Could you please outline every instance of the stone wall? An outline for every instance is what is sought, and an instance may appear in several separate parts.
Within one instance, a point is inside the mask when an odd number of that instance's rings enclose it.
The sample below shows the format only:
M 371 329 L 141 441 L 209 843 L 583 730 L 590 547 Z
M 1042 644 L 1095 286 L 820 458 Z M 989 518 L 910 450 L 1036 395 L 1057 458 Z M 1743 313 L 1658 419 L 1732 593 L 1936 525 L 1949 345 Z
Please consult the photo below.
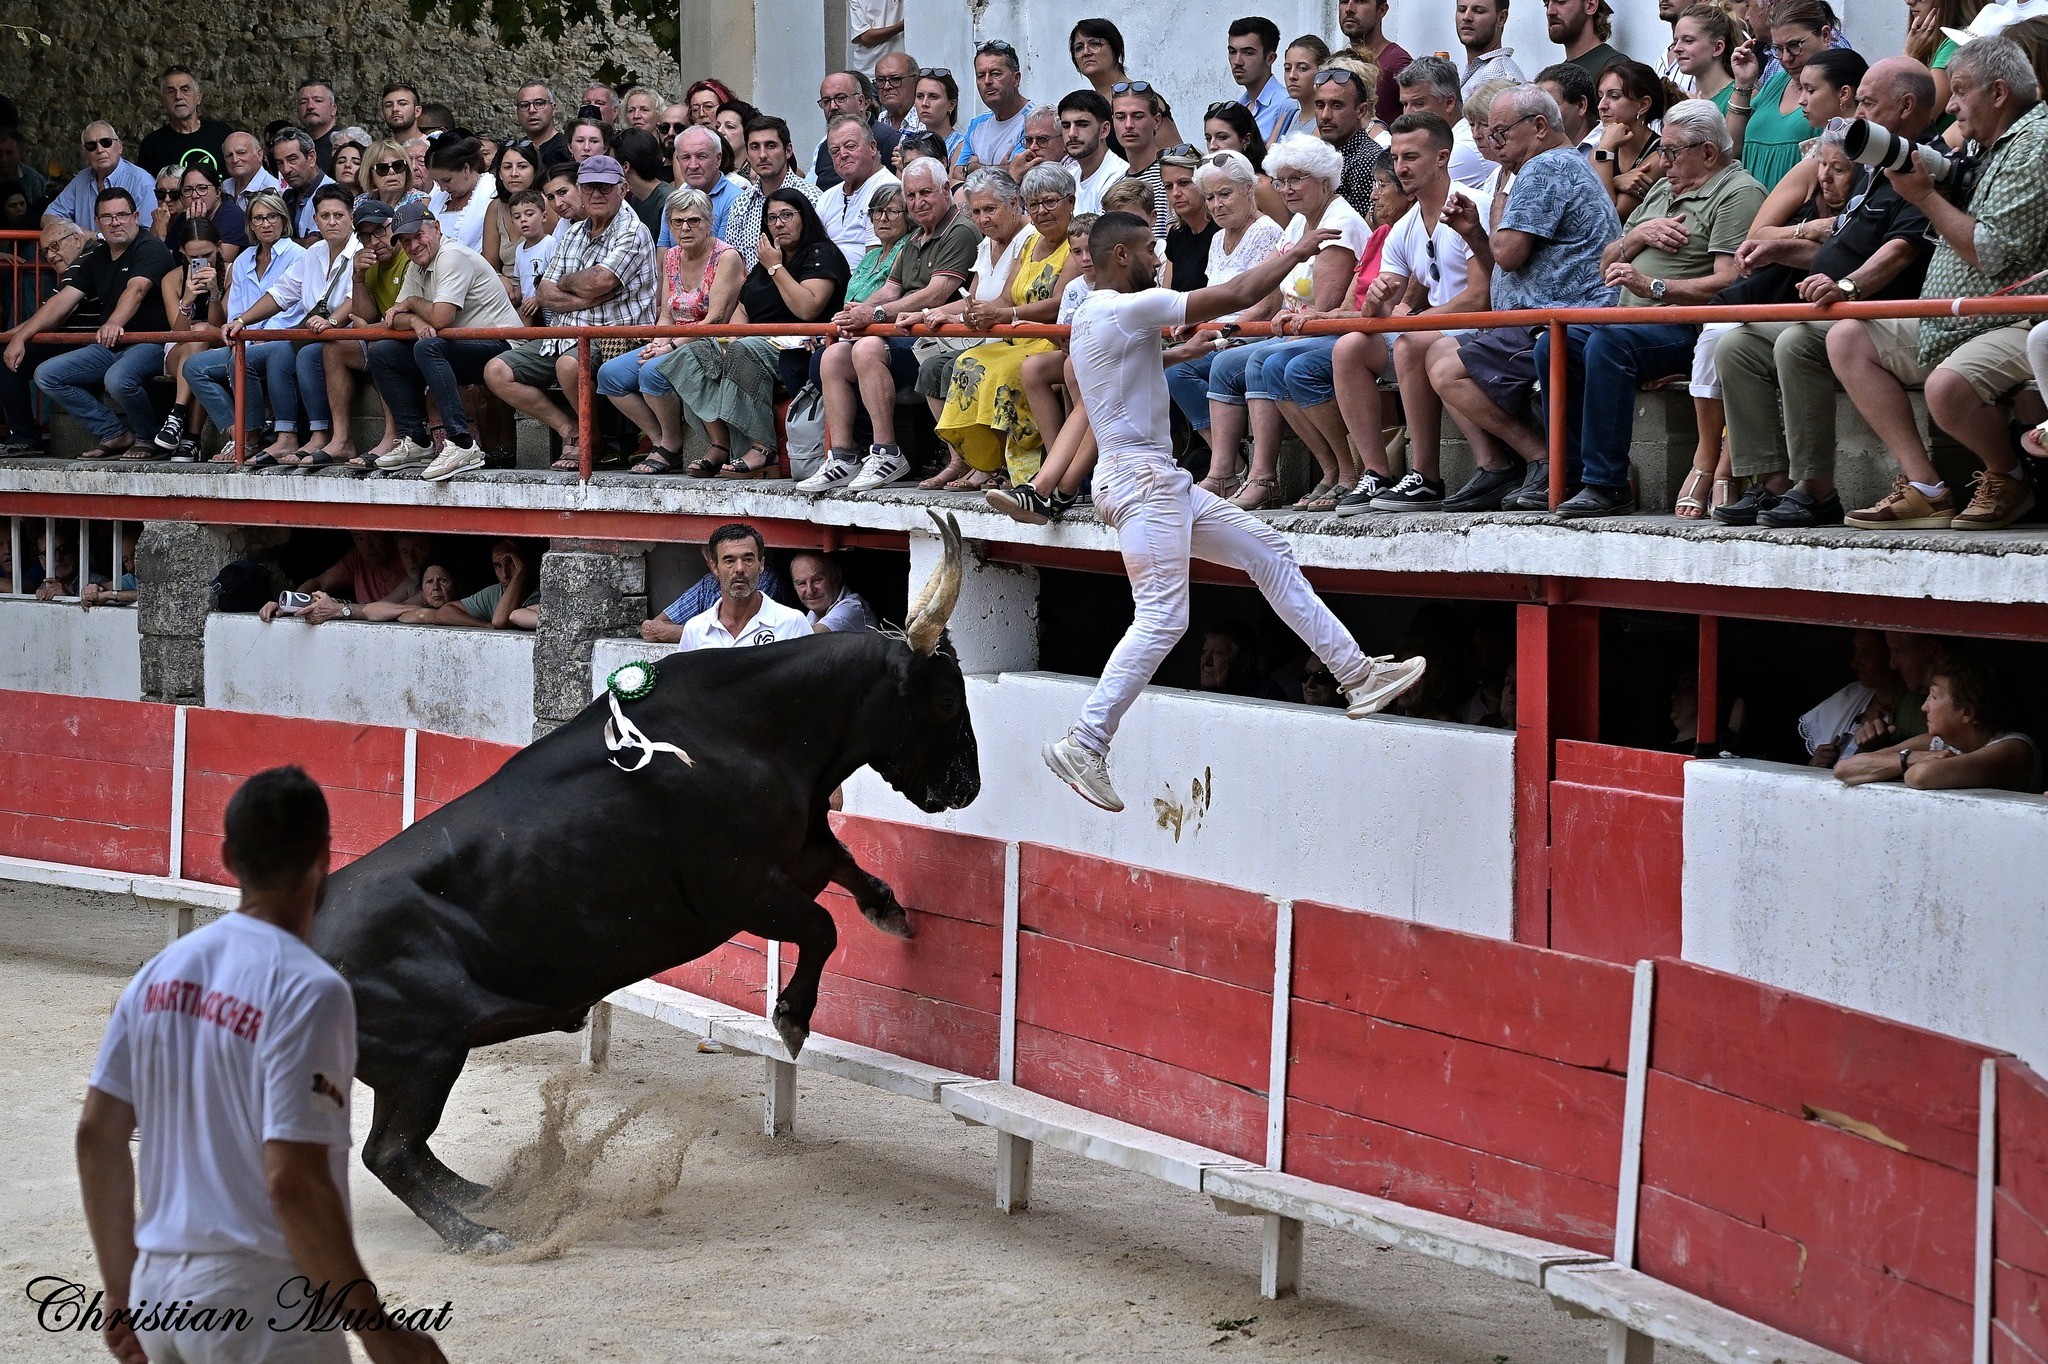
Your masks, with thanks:
M 6 19 L 52 35 L 52 47 L 0 41 L 0 87 L 19 103 L 31 158 L 76 165 L 78 132 L 93 118 L 110 118 L 132 148 L 163 119 L 155 94 L 157 76 L 167 64 L 188 64 L 201 78 L 208 114 L 251 129 L 294 114 L 295 86 L 305 76 L 320 75 L 336 85 L 343 125 L 357 123 L 375 132 L 379 94 L 388 80 L 405 79 L 419 86 L 424 99 L 446 101 L 466 125 L 481 131 L 511 132 L 513 90 L 529 76 L 553 83 L 564 119 L 571 116 L 588 74 L 607 62 L 658 90 L 680 93 L 674 53 L 662 51 L 644 32 L 606 25 L 580 27 L 557 42 L 536 41 L 508 50 L 487 34 L 462 32 L 439 22 L 413 23 L 403 0 L 340 0 L 289 6 L 234 5 L 221 9 L 174 0 L 123 0 L 112 8 L 60 0 L 13 0 Z

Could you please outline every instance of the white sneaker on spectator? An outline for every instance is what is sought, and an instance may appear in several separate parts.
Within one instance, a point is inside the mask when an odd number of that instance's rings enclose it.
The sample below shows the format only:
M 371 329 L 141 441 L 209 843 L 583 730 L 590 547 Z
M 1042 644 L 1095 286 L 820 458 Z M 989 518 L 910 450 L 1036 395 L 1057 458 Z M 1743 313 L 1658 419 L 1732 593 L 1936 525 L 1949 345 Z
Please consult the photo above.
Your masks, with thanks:
M 451 438 L 444 443 L 442 451 L 421 474 L 423 481 L 443 481 L 461 473 L 484 467 L 486 461 L 482 450 L 472 442 L 461 445 Z
M 794 486 L 799 493 L 818 494 L 835 490 L 849 484 L 861 470 L 861 465 L 835 451 L 829 455 L 817 471 Z
M 385 454 L 377 457 L 376 465 L 379 469 L 390 470 L 428 462 L 433 457 L 430 443 L 415 442 L 410 436 L 402 436 L 398 444 Z
M 1373 656 L 1368 658 L 1369 668 L 1363 676 L 1342 689 L 1347 701 L 1347 717 L 1365 718 L 1378 712 L 1421 679 L 1427 665 L 1426 658 L 1419 656 L 1397 661 L 1390 656 Z
M 849 492 L 864 492 L 905 479 L 911 471 L 911 465 L 898 446 L 875 444 L 862 464 L 858 473 L 847 486 Z
M 1065 737 L 1042 746 L 1042 757 L 1051 771 L 1089 802 L 1109 812 L 1121 812 L 1125 807 L 1110 781 L 1106 754 L 1099 754 L 1082 745 L 1071 730 Z

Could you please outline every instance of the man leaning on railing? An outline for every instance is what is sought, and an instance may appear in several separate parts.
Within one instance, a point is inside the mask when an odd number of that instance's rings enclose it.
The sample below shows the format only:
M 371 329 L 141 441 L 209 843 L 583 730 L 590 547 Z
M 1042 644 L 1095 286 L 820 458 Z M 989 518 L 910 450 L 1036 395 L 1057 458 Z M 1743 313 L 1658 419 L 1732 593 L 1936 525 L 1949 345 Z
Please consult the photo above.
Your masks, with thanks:
M 1845 321 L 1828 334 L 1828 355 L 1845 388 L 1901 470 L 1891 492 L 1875 506 L 1848 514 L 1846 524 L 1861 529 L 2000 529 L 2032 510 L 2035 499 L 2018 464 L 2001 402 L 2032 377 L 2025 352 L 2030 319 L 1997 316 Z M 1944 198 L 1924 162 L 1885 173 L 1901 195 L 1925 213 L 1939 238 L 1921 294 L 1926 299 L 1972 298 L 2001 293 L 2042 293 L 2048 286 L 2034 273 L 2048 266 L 2048 109 L 2043 109 L 2035 70 L 2021 46 L 2000 36 L 1974 39 L 1953 57 L 1948 69 L 1958 129 L 1987 153 L 1967 211 Z M 1924 384 L 1929 417 L 1984 463 L 1964 508 L 1932 464 L 1908 401 L 1907 387 Z

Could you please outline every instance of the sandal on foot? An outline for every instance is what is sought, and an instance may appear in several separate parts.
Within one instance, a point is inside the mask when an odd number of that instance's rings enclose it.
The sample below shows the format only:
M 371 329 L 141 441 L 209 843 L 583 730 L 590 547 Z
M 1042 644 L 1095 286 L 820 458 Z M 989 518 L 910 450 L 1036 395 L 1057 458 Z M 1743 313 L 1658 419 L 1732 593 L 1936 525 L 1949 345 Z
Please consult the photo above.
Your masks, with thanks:
M 963 459 L 954 454 L 937 473 L 921 480 L 917 486 L 922 490 L 944 490 L 956 480 L 965 476 L 971 471 Z
M 1331 480 L 1321 480 L 1306 494 L 1292 506 L 1291 510 L 1316 510 L 1330 495 L 1336 485 Z
M 1710 501 L 1710 510 L 1729 505 L 1742 497 L 1746 482 L 1745 478 L 1731 478 L 1714 480 Z
M 996 483 L 998 475 L 992 471 L 983 471 L 970 469 L 968 473 L 943 485 L 944 490 L 955 491 L 982 492 Z
M 685 467 L 684 472 L 687 476 L 695 478 L 705 478 L 717 476 L 724 466 L 729 455 L 729 447 L 713 442 L 708 448 L 712 451 L 724 452 L 723 456 L 706 455 L 695 460 Z
M 103 442 L 99 445 L 81 452 L 79 458 L 83 460 L 99 460 L 125 457 L 137 444 L 131 436 L 112 441 Z
M 756 444 L 749 447 L 735 460 L 730 462 L 720 470 L 718 476 L 725 479 L 742 480 L 755 480 L 765 478 L 776 463 L 777 456 L 771 449 L 763 445 Z
M 1210 474 L 1199 481 L 1198 486 L 1220 498 L 1227 498 L 1233 495 L 1242 484 L 1242 479 L 1237 474 L 1221 475 Z
M 1248 476 L 1231 501 L 1240 509 L 1249 511 L 1267 509 L 1277 500 L 1277 480 L 1270 477 Z
M 561 455 L 548 466 L 554 471 L 580 472 L 580 449 L 572 442 L 563 442 Z
M 1318 494 L 1314 493 L 1296 504 L 1295 510 L 1310 512 L 1329 512 L 1335 510 L 1339 501 L 1353 491 L 1352 487 L 1341 484 L 1336 484 Z
M 301 452 L 298 462 L 299 467 L 308 469 L 327 467 L 337 463 L 324 447 L 316 450 Z
M 674 462 L 678 452 L 656 445 L 650 450 L 649 454 L 631 467 L 628 472 L 638 475 L 664 475 L 674 472 Z
M 1702 495 L 1708 493 L 1713 480 L 1711 471 L 1695 467 L 1690 470 L 1683 481 L 1680 492 L 1674 503 L 1674 513 L 1679 519 L 1700 520 L 1705 518 L 1710 507 Z

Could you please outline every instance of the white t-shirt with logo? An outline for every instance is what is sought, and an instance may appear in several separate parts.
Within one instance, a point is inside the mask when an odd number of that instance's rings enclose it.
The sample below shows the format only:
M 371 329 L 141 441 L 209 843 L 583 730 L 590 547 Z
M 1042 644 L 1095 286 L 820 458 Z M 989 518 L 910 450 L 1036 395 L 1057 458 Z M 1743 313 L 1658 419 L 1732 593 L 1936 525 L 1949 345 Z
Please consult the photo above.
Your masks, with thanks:
M 1171 459 L 1170 399 L 1164 378 L 1162 329 L 1183 324 L 1188 295 L 1159 287 L 1130 294 L 1097 288 L 1084 299 L 1073 315 L 1069 345 L 1088 418 L 1095 432 L 1105 473 L 1122 459 L 1156 454 Z
M 688 652 L 696 650 L 756 646 L 789 639 L 808 638 L 812 632 L 806 613 L 789 608 L 762 593 L 759 598 L 760 605 L 756 615 L 736 633 L 729 633 L 718 619 L 718 603 L 689 620 L 683 628 L 677 651 Z
M 1461 294 L 1468 281 L 1469 247 L 1464 238 L 1439 217 L 1435 230 L 1427 230 L 1419 205 L 1410 208 L 1389 232 L 1382 250 L 1381 272 L 1423 282 L 1430 306 L 1442 306 Z M 1491 196 L 1453 182 L 1450 191 L 1471 201 L 1481 223 L 1489 221 Z
M 875 193 L 884 186 L 900 184 L 898 178 L 886 169 L 879 169 L 864 180 L 858 190 L 850 192 L 843 181 L 819 197 L 816 208 L 829 236 L 840 247 L 850 266 L 858 266 L 874 236 L 869 216 L 869 206 Z
M 351 989 L 340 975 L 297 936 L 236 911 L 178 940 L 144 966 L 119 997 L 89 1085 L 134 1107 L 138 1116 L 140 1217 L 134 1234 L 138 1250 L 162 1254 L 250 1252 L 282 1260 L 291 1255 L 267 1193 L 263 1143 L 272 1140 L 325 1144 L 334 1181 L 347 1208 L 351 1089 L 356 1063 L 356 1019 Z

